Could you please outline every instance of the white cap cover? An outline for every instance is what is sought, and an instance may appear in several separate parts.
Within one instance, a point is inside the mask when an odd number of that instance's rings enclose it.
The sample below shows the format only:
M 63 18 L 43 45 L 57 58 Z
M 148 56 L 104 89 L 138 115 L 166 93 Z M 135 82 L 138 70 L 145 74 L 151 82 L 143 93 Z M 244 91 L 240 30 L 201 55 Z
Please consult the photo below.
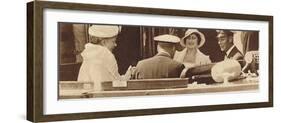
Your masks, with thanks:
M 155 42 L 156 41 L 170 43 L 179 43 L 180 42 L 180 38 L 176 36 L 168 34 L 163 34 L 165 35 L 161 35 L 154 37 Z
M 108 38 L 113 37 L 117 35 L 119 31 L 119 27 L 118 26 L 104 25 L 91 25 L 93 26 L 89 27 L 88 33 L 90 33 L 88 34 L 95 37 L 104 38 Z

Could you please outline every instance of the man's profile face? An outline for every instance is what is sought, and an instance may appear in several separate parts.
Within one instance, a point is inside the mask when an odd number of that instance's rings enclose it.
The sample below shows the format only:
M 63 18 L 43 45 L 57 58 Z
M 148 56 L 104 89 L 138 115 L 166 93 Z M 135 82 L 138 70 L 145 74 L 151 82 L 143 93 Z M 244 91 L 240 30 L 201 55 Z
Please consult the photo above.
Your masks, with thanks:
M 217 36 L 219 46 L 220 46 L 221 51 L 222 51 L 226 52 L 232 45 L 232 39 L 233 41 L 232 36 L 228 36 L 224 33 L 219 33 Z

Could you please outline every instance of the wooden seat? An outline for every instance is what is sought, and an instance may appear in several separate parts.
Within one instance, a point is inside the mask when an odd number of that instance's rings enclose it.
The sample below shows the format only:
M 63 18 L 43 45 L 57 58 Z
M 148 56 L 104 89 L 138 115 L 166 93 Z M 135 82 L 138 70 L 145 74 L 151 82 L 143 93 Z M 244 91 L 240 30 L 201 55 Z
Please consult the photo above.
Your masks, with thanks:
M 60 64 L 59 69 L 59 80 L 62 81 L 76 81 L 78 76 L 80 67 L 82 63 L 67 63 L 65 64 Z
M 186 88 L 188 84 L 188 78 L 166 78 L 164 79 L 145 79 L 131 80 L 127 81 L 127 86 L 125 87 L 113 87 L 113 83 L 112 81 L 104 82 L 102 84 L 102 89 L 105 91 L 123 90 L 141 90 L 158 89 L 162 89 L 179 88 Z

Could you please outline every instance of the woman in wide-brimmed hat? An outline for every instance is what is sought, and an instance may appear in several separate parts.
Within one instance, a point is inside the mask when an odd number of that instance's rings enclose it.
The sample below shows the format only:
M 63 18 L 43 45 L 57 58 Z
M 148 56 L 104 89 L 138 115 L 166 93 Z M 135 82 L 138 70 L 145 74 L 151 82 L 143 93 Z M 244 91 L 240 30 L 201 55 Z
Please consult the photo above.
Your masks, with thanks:
M 200 32 L 196 29 L 189 29 L 185 32 L 185 36 L 181 39 L 180 45 L 181 43 L 181 46 L 185 47 L 182 51 L 178 52 L 175 53 L 174 60 L 178 61 L 182 63 L 188 68 L 195 66 L 198 66 L 206 64 L 211 63 L 211 61 L 208 56 L 202 53 L 199 49 L 199 48 L 203 46 L 205 42 L 205 38 L 204 34 Z

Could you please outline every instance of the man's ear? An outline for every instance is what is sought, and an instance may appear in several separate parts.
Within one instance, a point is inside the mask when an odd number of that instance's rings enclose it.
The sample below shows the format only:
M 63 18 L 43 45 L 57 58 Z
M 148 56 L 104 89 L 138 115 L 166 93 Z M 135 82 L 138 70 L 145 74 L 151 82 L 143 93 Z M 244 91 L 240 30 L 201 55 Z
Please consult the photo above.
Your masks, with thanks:
M 230 43 L 233 43 L 233 36 L 229 36 L 228 38 Z
M 183 45 L 182 47 L 180 43 L 179 43 L 175 44 L 175 46 L 177 51 L 182 51 L 184 49 Z
M 105 46 L 106 42 L 104 39 L 102 40 L 100 40 L 100 44 L 103 46 Z
M 176 49 L 176 45 L 173 46 L 173 51 L 176 51 L 177 47 Z

